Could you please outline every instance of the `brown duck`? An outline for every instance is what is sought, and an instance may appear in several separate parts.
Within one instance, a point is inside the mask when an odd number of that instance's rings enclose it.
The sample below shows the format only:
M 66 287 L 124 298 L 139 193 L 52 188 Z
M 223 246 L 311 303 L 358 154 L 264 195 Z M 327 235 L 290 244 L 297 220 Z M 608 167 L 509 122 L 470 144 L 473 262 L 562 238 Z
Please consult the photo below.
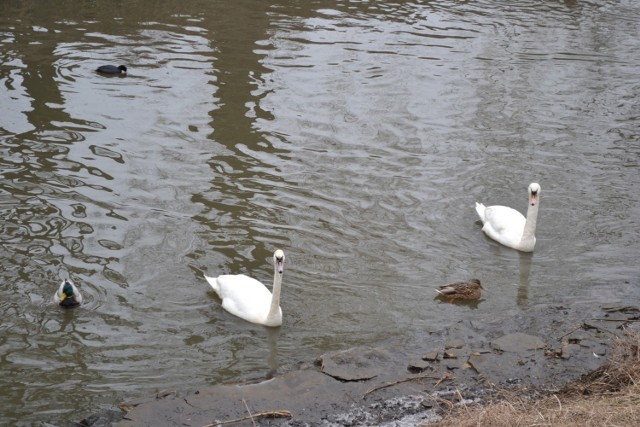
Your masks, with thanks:
M 475 300 L 480 298 L 481 294 L 481 290 L 485 290 L 482 286 L 480 280 L 473 278 L 466 282 L 458 282 L 445 285 L 439 287 L 436 290 L 440 295 L 448 299 L 450 302 L 456 300 Z

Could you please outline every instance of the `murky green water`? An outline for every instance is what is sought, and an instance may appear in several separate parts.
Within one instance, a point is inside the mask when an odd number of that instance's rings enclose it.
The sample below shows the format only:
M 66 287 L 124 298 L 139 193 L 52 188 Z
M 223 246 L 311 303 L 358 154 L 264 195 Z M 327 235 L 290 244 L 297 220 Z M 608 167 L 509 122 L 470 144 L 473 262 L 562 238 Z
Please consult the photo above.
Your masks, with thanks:
M 158 2 L 4 2 L 0 4 L 0 306 L 2 314 L 0 341 L 0 420 L 11 425 L 31 425 L 43 421 L 61 425 L 130 398 L 266 375 L 329 350 L 413 339 L 461 318 L 492 319 L 535 305 L 637 300 L 640 295 L 640 172 L 640 45 L 640 3 L 633 1 L 326 2 L 168 1 Z M 279 246 L 287 252 L 283 297 L 284 325 L 276 332 L 241 321 L 224 312 L 201 275 L 244 272 L 270 283 L 272 251 Z M 479 229 L 473 207 L 476 200 L 525 210 L 527 184 L 540 181 L 542 193 L 535 254 L 522 255 L 488 240 Z M 476 275 L 490 291 L 476 309 L 434 302 L 433 286 Z M 64 276 L 78 283 L 87 301 L 79 310 L 63 311 L 49 301 Z M 103 77 L 92 70 L 105 63 L 128 65 L 128 77 Z

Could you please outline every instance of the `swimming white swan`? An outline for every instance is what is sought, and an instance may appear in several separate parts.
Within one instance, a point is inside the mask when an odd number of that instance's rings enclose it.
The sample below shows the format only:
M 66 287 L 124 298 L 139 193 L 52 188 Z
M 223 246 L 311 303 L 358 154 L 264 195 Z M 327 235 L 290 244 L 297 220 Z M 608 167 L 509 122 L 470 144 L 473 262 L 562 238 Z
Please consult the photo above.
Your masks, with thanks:
M 242 274 L 236 275 L 222 275 L 215 278 L 204 276 L 214 290 L 222 300 L 222 307 L 232 314 L 250 322 L 274 327 L 282 325 L 282 312 L 279 304 L 280 302 L 281 285 L 284 268 L 285 255 L 283 251 L 278 249 L 273 254 L 274 265 L 273 296 L 264 285 L 255 279 Z
M 78 305 L 83 302 L 83 298 L 78 289 L 69 279 L 63 280 L 59 288 L 54 295 L 53 298 L 54 303 L 58 304 L 64 307 L 73 307 Z
M 509 207 L 503 206 L 492 206 L 486 207 L 482 204 L 476 202 L 476 210 L 481 220 L 484 224 L 482 230 L 486 235 L 504 245 L 525 252 L 532 252 L 536 242 L 535 233 L 540 199 L 541 188 L 538 183 L 531 183 L 528 188 L 529 198 L 529 203 L 526 218 L 519 212 Z

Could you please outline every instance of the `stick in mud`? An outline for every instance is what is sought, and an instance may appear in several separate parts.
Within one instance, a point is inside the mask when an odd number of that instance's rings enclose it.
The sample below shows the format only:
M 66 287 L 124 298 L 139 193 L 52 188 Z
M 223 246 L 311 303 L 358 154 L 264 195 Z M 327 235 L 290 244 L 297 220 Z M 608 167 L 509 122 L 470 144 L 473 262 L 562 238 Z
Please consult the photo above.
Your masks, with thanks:
M 373 392 L 384 388 L 403 383 L 423 379 L 439 379 L 434 385 L 434 387 L 438 386 L 442 382 L 446 380 L 450 380 L 454 378 L 450 373 L 446 373 L 441 377 L 430 375 L 424 375 L 413 377 L 411 377 L 389 383 L 383 384 L 372 388 L 366 391 L 363 395 L 363 399 L 366 399 L 367 395 L 373 393 Z
M 250 419 L 255 427 L 255 418 L 261 418 L 259 417 L 270 418 L 292 418 L 293 416 L 291 412 L 286 410 L 280 410 L 259 412 L 252 415 L 247 405 L 245 400 L 243 398 L 243 402 L 247 411 L 249 415 L 244 417 L 228 420 L 215 422 L 211 424 L 208 424 L 202 427 L 215 427 L 220 425 L 236 423 L 248 420 Z

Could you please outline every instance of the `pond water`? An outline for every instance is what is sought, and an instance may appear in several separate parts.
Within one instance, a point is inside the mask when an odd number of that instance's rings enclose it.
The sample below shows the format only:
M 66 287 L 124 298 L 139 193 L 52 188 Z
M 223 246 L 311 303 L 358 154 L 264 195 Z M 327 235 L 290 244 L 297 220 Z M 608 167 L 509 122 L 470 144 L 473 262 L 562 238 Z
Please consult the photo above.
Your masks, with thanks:
M 160 2 L 3 2 L 0 6 L 0 306 L 0 376 L 1 421 L 14 425 L 64 424 L 131 398 L 151 396 L 158 390 L 180 390 L 266 376 L 329 351 L 361 345 L 403 345 L 465 318 L 480 324 L 539 305 L 636 301 L 640 296 L 640 82 L 640 3 L 633 1 L 536 1 L 294 2 L 165 0 Z M 287 253 L 282 298 L 284 325 L 274 330 L 249 324 L 224 312 L 202 275 L 247 273 L 271 285 L 271 254 L 278 247 Z M 485 238 L 477 219 L 473 203 L 504 204 L 525 212 L 529 182 L 542 184 L 535 253 L 524 255 Z M 434 299 L 436 285 L 478 276 L 488 290 L 478 306 L 448 305 Z M 62 278 L 75 280 L 86 300 L 80 308 L 64 311 L 50 302 Z M 127 77 L 102 77 L 93 70 L 104 64 L 127 64 Z

